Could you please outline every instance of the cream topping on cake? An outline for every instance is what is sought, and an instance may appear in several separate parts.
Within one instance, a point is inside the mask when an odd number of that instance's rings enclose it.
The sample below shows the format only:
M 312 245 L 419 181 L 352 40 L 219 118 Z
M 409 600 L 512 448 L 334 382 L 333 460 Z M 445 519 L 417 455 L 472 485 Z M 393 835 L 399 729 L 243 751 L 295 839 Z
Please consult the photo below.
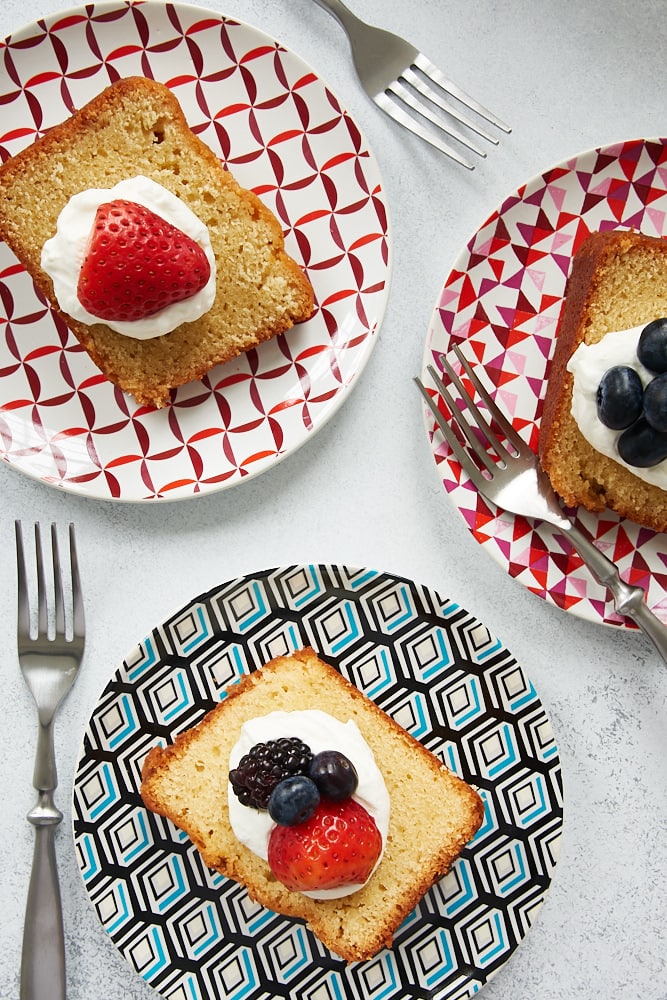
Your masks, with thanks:
M 216 292 L 216 267 L 207 226 L 178 197 L 151 179 L 140 175 L 120 182 L 110 189 L 93 188 L 74 195 L 59 214 L 56 234 L 43 245 L 41 267 L 51 278 L 60 308 L 75 319 L 90 325 L 101 322 L 99 318 L 89 313 L 81 304 L 77 295 L 78 278 L 97 210 L 101 204 L 117 199 L 125 199 L 144 206 L 186 234 L 202 248 L 209 262 L 211 272 L 207 283 L 197 294 L 173 304 L 143 319 L 130 322 L 106 320 L 105 324 L 121 335 L 141 340 L 152 339 L 170 332 L 183 323 L 192 322 L 207 312 L 213 304 Z
M 609 332 L 597 343 L 588 345 L 581 343 L 568 362 L 567 369 L 574 377 L 571 412 L 582 434 L 594 449 L 615 461 L 641 480 L 667 490 L 667 460 L 648 468 L 630 466 L 619 457 L 616 444 L 620 433 L 607 427 L 598 418 L 596 401 L 598 385 L 606 371 L 616 365 L 626 365 L 636 370 L 644 387 L 654 378 L 655 374 L 644 367 L 637 358 L 637 344 L 645 324 L 625 330 Z
M 248 721 L 242 726 L 238 740 L 231 751 L 229 765 L 231 771 L 255 744 L 285 737 L 297 737 L 307 744 L 314 754 L 331 749 L 340 751 L 350 760 L 356 769 L 359 781 L 353 797 L 365 808 L 375 821 L 381 836 L 384 852 L 389 824 L 390 804 L 386 786 L 373 754 L 353 720 L 343 723 L 320 709 L 289 712 L 277 711 Z M 269 835 L 275 825 L 268 812 L 242 805 L 228 784 L 228 799 L 230 822 L 236 838 L 257 855 L 267 861 Z M 346 896 L 362 888 L 361 884 L 352 884 L 333 889 L 303 892 L 314 899 L 328 899 Z

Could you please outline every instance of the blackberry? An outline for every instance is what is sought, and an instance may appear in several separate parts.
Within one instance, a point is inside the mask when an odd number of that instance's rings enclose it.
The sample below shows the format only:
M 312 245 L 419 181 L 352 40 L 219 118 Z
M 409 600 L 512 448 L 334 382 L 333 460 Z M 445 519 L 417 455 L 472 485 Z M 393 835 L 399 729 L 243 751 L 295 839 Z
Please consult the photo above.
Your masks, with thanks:
M 233 790 L 240 802 L 244 805 L 266 810 L 272 791 L 280 781 L 290 776 L 307 774 L 313 755 L 309 747 L 297 737 L 285 737 L 279 739 L 256 744 L 242 758 L 237 767 L 230 771 L 229 778 Z

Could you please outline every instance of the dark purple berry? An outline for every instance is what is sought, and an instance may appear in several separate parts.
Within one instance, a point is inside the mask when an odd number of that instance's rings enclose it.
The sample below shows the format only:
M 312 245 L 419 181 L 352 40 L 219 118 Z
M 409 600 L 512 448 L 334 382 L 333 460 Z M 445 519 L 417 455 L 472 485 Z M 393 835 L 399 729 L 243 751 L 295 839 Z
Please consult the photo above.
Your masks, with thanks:
M 300 774 L 307 774 L 313 755 L 309 747 L 298 738 L 290 737 L 256 744 L 242 758 L 236 768 L 230 771 L 229 779 L 235 794 L 242 804 L 260 809 L 267 809 L 270 796 L 277 784 L 289 776 Z
M 667 372 L 655 377 L 646 387 L 644 392 L 643 403 L 644 416 L 652 428 L 663 433 L 667 432 Z
M 312 816 L 320 802 L 320 793 L 315 783 L 305 775 L 300 774 L 286 778 L 278 783 L 271 794 L 268 804 L 268 812 L 275 823 L 281 826 L 294 826 L 305 822 Z
M 661 318 L 653 321 L 644 327 L 640 335 L 637 348 L 637 356 L 640 362 L 649 370 L 656 373 L 662 373 L 667 372 L 667 318 Z
M 358 785 L 358 776 L 353 764 L 344 754 L 335 750 L 325 750 L 314 756 L 309 769 L 309 775 L 316 784 L 322 796 L 334 802 L 340 802 L 352 796 Z
M 633 368 L 623 365 L 617 365 L 607 370 L 600 381 L 597 392 L 596 401 L 598 418 L 607 427 L 614 430 L 622 430 L 630 426 L 639 417 L 642 407 L 643 386 L 639 375 Z
M 617 449 L 620 456 L 626 464 L 639 468 L 651 468 L 667 458 L 667 434 L 654 430 L 643 416 L 632 426 L 624 431 L 620 436 L 617 443 Z

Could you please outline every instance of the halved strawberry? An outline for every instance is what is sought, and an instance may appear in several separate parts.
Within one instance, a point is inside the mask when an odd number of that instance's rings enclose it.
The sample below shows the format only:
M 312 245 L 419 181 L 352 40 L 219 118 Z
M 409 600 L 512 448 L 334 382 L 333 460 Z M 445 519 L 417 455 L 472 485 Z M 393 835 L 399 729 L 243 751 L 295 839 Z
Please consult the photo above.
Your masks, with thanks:
M 305 891 L 336 888 L 355 883 L 365 883 L 381 853 L 382 843 L 381 836 L 375 822 L 366 809 L 353 798 L 337 803 L 323 799 L 310 819 L 295 826 L 276 826 L 270 833 L 268 850 L 268 862 L 276 878 L 292 891 Z
M 83 307 L 93 315 L 107 321 L 136 321 L 151 315 L 171 304 L 191 297 L 203 288 L 210 276 L 210 264 L 202 248 L 187 235 L 144 206 L 124 199 L 116 199 L 99 206 L 78 280 L 77 295 Z

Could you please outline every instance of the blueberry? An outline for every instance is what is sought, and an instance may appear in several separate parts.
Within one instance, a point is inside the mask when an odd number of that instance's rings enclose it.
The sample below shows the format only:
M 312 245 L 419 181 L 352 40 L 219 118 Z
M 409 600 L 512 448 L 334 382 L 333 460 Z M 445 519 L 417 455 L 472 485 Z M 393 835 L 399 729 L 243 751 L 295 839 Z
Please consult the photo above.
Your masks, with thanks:
M 617 444 L 618 453 L 626 464 L 640 468 L 649 468 L 658 464 L 667 457 L 667 435 L 656 430 L 642 416 L 629 428 L 620 435 Z
M 268 804 L 268 812 L 275 823 L 281 826 L 295 826 L 308 820 L 314 813 L 320 801 L 320 793 L 314 781 L 305 775 L 295 775 L 284 779 L 278 783 L 272 792 Z
M 358 785 L 358 776 L 353 764 L 344 754 L 335 750 L 326 750 L 314 755 L 309 770 L 309 776 L 316 784 L 322 796 L 334 802 L 340 802 L 352 796 Z
M 644 416 L 652 428 L 663 433 L 667 432 L 667 372 L 657 376 L 646 386 L 643 399 Z
M 652 372 L 663 373 L 667 372 L 667 318 L 660 318 L 649 323 L 641 332 L 637 348 L 637 357 L 644 366 Z
M 607 427 L 614 430 L 622 430 L 629 427 L 639 417 L 642 407 L 643 387 L 639 375 L 633 368 L 623 365 L 617 365 L 607 370 L 600 381 L 597 392 L 596 401 L 598 418 Z

